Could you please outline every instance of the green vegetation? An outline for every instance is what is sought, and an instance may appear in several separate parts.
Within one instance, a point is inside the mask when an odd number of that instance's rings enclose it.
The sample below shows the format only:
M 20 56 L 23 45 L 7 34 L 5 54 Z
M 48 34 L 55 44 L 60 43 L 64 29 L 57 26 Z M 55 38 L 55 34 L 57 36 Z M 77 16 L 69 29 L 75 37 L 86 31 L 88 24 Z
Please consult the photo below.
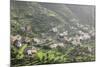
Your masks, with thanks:
M 65 63 L 76 62 L 80 62 L 95 61 L 95 34 L 94 27 L 90 25 L 87 24 L 85 25 L 78 21 L 71 10 L 65 5 L 61 4 L 58 5 L 50 4 L 54 7 L 49 7 L 50 5 L 49 3 L 47 7 L 46 4 L 42 3 L 31 2 L 13 1 L 11 1 L 11 65 L 12 67 L 25 66 L 35 65 L 46 64 L 50 64 Z M 59 8 L 59 7 L 63 7 L 64 8 Z M 87 25 L 89 26 L 86 26 Z
M 47 50 L 42 49 L 37 51 L 37 53 L 33 56 L 35 57 L 26 57 L 23 51 L 23 50 L 25 46 L 24 46 L 20 49 L 15 51 L 19 51 L 17 53 L 14 51 L 12 51 L 11 57 L 12 57 L 11 61 L 14 66 L 33 65 L 48 64 L 64 63 L 75 62 L 79 62 L 94 61 L 95 59 L 95 55 L 92 55 L 89 51 L 88 53 L 87 47 L 83 47 L 79 46 L 69 48 L 68 50 L 63 53 L 56 50 L 55 49 Z M 14 47 L 13 49 L 15 49 Z M 14 54 L 14 58 L 13 56 Z

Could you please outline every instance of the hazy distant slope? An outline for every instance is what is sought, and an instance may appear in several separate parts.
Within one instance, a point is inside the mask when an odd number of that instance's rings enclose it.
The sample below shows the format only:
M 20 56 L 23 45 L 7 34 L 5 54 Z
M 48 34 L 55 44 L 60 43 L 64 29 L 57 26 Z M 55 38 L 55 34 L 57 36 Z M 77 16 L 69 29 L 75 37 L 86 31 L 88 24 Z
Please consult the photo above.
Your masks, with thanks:
M 84 5 L 85 6 L 81 5 L 77 5 L 65 4 L 66 5 L 62 4 L 57 4 L 45 3 L 47 4 L 41 3 L 43 4 L 40 3 L 42 6 L 46 8 L 54 11 L 58 13 L 62 16 L 64 17 L 62 18 L 69 20 L 75 18 L 81 21 L 80 22 L 80 23 L 85 24 L 89 24 L 94 25 L 94 21 L 95 19 L 94 16 L 95 18 L 94 12 L 95 14 L 95 7 L 94 6 Z
M 85 24 L 87 24 L 94 25 L 95 17 L 95 7 L 90 5 L 72 5 L 68 4 L 67 7 L 70 8 L 71 11 L 79 18 L 80 22 L 80 23 Z
M 43 4 L 45 3 L 40 3 L 42 6 L 46 8 L 56 12 L 57 13 L 61 16 L 62 16 L 65 21 L 66 19 L 66 22 L 74 18 L 76 18 L 76 17 L 72 12 L 67 6 L 63 4 L 59 4 L 55 3 L 56 4 L 51 3 L 47 3 Z

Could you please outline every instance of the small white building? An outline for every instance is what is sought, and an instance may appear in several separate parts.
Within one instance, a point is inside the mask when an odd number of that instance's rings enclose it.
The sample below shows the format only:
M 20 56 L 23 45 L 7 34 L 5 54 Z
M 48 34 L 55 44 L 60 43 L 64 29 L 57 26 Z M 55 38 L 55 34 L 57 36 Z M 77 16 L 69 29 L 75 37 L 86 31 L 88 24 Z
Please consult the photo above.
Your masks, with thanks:
M 27 51 L 25 53 L 29 56 L 35 56 L 33 55 L 37 53 L 37 52 L 36 48 L 28 48 L 24 51 Z
M 64 47 L 64 43 L 58 43 L 59 48 L 60 47 Z
M 22 45 L 21 41 L 17 40 L 16 41 L 15 46 L 19 48 L 19 47 L 23 46 Z
M 55 48 L 59 45 L 55 44 L 53 44 L 48 47 L 52 48 Z
M 52 32 L 58 33 L 57 32 L 58 30 L 55 26 L 53 29 L 52 27 Z
M 69 35 L 68 34 L 68 31 L 64 31 L 63 34 L 65 36 Z
M 42 41 L 38 38 L 33 38 L 33 41 L 38 44 Z

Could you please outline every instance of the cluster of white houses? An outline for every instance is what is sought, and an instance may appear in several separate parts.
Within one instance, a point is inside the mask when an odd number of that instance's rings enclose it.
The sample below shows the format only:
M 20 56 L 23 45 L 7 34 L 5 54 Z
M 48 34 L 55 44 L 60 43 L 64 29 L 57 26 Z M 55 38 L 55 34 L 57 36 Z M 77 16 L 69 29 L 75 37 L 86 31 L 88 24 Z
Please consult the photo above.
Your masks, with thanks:
M 91 40 L 92 37 L 95 37 L 95 33 L 94 30 L 89 30 L 88 32 L 84 32 L 80 30 L 76 31 L 78 33 L 73 36 L 69 36 L 69 31 L 65 30 L 67 31 L 61 32 L 63 33 L 58 32 L 58 30 L 55 26 L 53 29 L 52 27 L 51 33 L 56 33 L 55 37 L 54 35 L 55 39 L 55 41 L 51 36 L 51 38 L 48 36 L 47 35 L 45 39 L 43 38 L 36 37 L 32 38 L 27 37 L 23 37 L 19 35 L 13 36 L 11 36 L 11 44 L 14 45 L 19 48 L 25 44 L 22 43 L 29 44 L 32 42 L 36 43 L 34 44 L 38 44 L 45 43 L 47 41 L 53 41 L 53 43 L 48 45 L 47 46 L 51 48 L 57 48 L 59 45 L 59 47 L 63 47 L 68 44 L 70 43 L 71 44 L 76 45 L 80 45 L 83 43 L 80 41 L 86 41 Z M 30 55 L 37 52 L 38 51 L 34 48 L 28 48 L 26 51 L 28 55 Z M 79 27 L 80 27 L 86 30 L 88 29 L 88 27 L 84 27 L 84 26 L 77 23 L 76 25 Z M 73 27 L 72 27 L 73 29 L 75 28 Z M 42 35 L 45 36 L 45 34 Z M 76 27 L 75 29 L 77 29 Z
M 60 43 L 56 43 L 51 45 L 50 47 L 52 48 L 56 48 L 57 46 L 60 45 L 60 44 L 62 45 L 63 44 L 64 45 L 66 43 L 67 45 L 69 43 L 73 44 L 73 45 L 81 45 L 82 44 L 82 41 L 88 41 L 91 40 L 92 38 L 95 38 L 95 31 L 93 29 L 92 30 L 89 30 L 89 26 L 88 25 L 87 26 L 85 26 L 78 23 L 76 24 L 78 27 L 82 28 L 83 30 L 88 30 L 88 32 L 84 32 L 82 30 L 76 30 L 77 33 L 74 36 L 71 36 L 69 37 L 69 32 L 68 31 L 65 31 L 61 33 L 58 32 L 57 28 L 53 28 L 53 30 L 51 31 L 56 32 L 57 34 L 56 36 L 57 36 L 57 40 L 58 40 L 58 42 L 60 42 Z M 72 27 L 74 29 L 74 27 Z M 75 29 L 77 29 L 76 27 Z M 61 43 L 63 43 L 61 44 Z M 73 33 L 73 32 L 72 32 Z M 62 47 L 62 46 L 61 47 Z

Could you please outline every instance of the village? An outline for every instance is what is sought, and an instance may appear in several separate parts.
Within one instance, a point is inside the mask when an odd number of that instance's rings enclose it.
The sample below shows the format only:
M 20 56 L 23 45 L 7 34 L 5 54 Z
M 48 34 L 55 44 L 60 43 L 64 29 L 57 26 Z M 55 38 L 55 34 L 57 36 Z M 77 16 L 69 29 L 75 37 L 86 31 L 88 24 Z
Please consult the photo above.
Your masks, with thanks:
M 58 47 L 64 48 L 66 45 L 66 48 L 68 44 L 76 46 L 78 45 L 82 46 L 84 42 L 85 42 L 89 43 L 87 42 L 96 38 L 93 37 L 95 37 L 95 33 L 94 30 L 91 30 L 87 32 L 86 33 L 81 30 L 78 30 L 77 32 L 76 28 L 71 27 L 72 31 L 74 29 L 75 31 L 76 29 L 76 34 L 74 36 L 70 36 L 69 38 L 69 32 L 67 30 L 63 32 L 60 33 L 58 29 L 55 27 L 51 29 L 49 33 L 43 33 L 42 32 L 41 37 L 35 37 L 31 38 L 27 37 L 23 37 L 19 35 L 12 36 L 11 34 L 11 44 L 18 48 L 22 47 L 24 44 L 28 44 L 26 45 L 31 47 L 25 49 L 25 53 L 28 55 L 31 55 L 37 52 L 37 50 L 39 50 L 39 47 L 46 47 L 44 46 L 48 47 L 46 48 L 54 49 Z M 78 24 L 76 25 L 78 26 L 84 30 L 84 29 L 87 30 L 88 30 L 89 25 L 88 27 Z M 27 32 L 28 32 L 28 33 L 33 31 L 30 31 L 30 27 L 31 28 L 30 26 L 27 30 L 23 29 L 21 30 Z M 89 48 L 90 51 L 93 49 Z M 40 46 L 38 47 L 35 46 Z M 74 32 L 70 32 L 72 33 Z M 47 44 L 44 44 L 45 43 Z
M 10 37 L 11 57 L 11 63 L 12 67 L 27 66 L 34 65 L 47 64 L 66 63 L 79 62 L 94 61 L 95 59 L 95 28 L 94 19 L 92 16 L 92 12 L 95 13 L 92 11 L 88 14 L 88 11 L 90 11 L 90 9 L 87 9 L 87 7 L 90 7 L 90 6 L 80 6 L 64 4 L 43 3 L 33 2 L 21 2 L 17 1 L 13 3 L 13 1 L 12 0 L 11 9 L 11 33 Z M 81 12 L 77 12 L 78 9 L 80 11 L 81 8 Z M 91 11 L 93 8 L 93 6 L 91 6 L 91 8 Z M 82 10 L 86 11 L 87 12 L 83 12 Z M 86 14 L 86 18 L 85 16 Z

